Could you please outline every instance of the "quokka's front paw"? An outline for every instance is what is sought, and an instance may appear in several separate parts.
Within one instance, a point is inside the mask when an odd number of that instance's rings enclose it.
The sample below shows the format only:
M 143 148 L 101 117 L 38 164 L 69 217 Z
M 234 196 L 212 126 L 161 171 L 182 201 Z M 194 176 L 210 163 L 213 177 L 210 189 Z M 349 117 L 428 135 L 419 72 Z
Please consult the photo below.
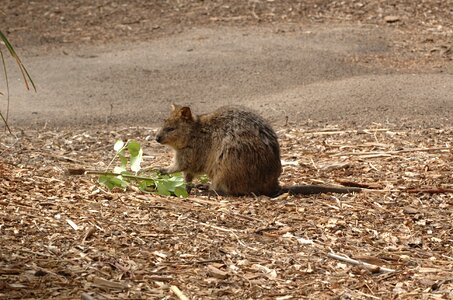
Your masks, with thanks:
M 158 170 L 159 174 L 164 175 L 168 175 L 169 173 L 169 172 L 168 168 L 159 168 Z
M 210 185 L 208 184 L 196 184 L 195 186 L 197 189 L 206 191 L 210 189 Z
M 202 192 L 209 191 L 209 184 L 200 184 L 186 183 L 186 191 L 190 194 L 193 189 L 194 191 L 194 189 Z
M 192 183 L 186 183 L 186 187 L 185 187 L 188 194 L 190 194 L 191 190 L 194 188 L 194 184 Z

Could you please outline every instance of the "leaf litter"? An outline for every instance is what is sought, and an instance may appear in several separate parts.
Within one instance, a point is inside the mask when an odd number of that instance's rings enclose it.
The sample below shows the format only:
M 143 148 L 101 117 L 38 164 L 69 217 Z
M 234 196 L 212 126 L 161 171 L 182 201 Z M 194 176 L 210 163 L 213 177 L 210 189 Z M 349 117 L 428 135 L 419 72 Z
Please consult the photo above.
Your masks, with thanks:
M 150 169 L 168 165 L 172 152 L 153 141 L 155 131 L 150 128 L 99 129 L 44 131 L 22 131 L 15 140 L 4 133 L 1 138 L 0 192 L 0 299 L 48 298 L 115 299 L 323 299 L 329 298 L 354 299 L 410 298 L 441 299 L 453 297 L 453 128 L 408 129 L 376 124 L 362 130 L 338 127 L 320 128 L 279 128 L 284 170 L 281 180 L 284 185 L 317 183 L 356 185 L 373 190 L 355 194 L 326 194 L 309 196 L 251 197 L 222 197 L 195 191 L 186 199 L 146 194 L 136 188 L 108 191 L 98 184 L 96 176 L 68 176 L 66 170 L 70 168 L 105 169 L 114 154 L 112 146 L 117 139 L 135 139 L 144 147 L 143 164 Z

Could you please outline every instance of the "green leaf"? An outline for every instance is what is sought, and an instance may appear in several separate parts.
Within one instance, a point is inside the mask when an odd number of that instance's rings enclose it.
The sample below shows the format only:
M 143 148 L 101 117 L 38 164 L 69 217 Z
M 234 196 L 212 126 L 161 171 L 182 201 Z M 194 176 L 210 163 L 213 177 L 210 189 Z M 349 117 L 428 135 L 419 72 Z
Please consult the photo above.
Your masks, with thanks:
M 130 162 L 131 166 L 131 170 L 136 173 L 141 170 L 141 165 L 143 154 L 143 152 L 141 148 L 140 148 L 136 156 L 132 156 L 132 154 L 131 153 Z
M 173 182 L 169 180 L 163 180 L 162 182 L 165 186 L 168 191 L 172 193 L 173 192 L 174 192 L 175 185 L 174 182 Z
M 139 151 L 141 150 L 141 146 L 140 145 L 137 141 L 133 140 L 130 140 L 127 145 L 127 147 L 131 156 L 135 157 L 139 155 Z
M 114 145 L 114 149 L 116 152 L 120 152 L 120 150 L 122 150 L 125 144 L 122 140 L 117 140 Z
M 157 190 L 157 192 L 159 195 L 170 196 L 171 194 L 167 187 L 165 183 L 165 181 L 157 180 L 155 182 Z
M 187 191 L 185 187 L 181 187 L 179 186 L 175 188 L 174 193 L 177 197 L 181 197 L 186 198 L 189 196 Z
M 103 175 L 99 177 L 98 182 L 103 185 L 107 187 L 110 191 L 111 190 L 116 187 L 120 188 L 124 190 L 127 186 L 128 184 L 121 178 L 115 176 L 109 175 Z
M 209 182 L 209 177 L 206 175 L 202 175 L 198 177 L 199 181 L 203 184 L 205 184 Z
M 175 195 L 179 197 L 187 197 L 188 195 L 187 191 L 186 190 L 186 185 L 183 177 L 181 176 L 174 176 L 166 178 L 162 178 L 159 180 L 160 184 L 164 187 L 162 189 L 169 192 L 171 194 Z
M 149 188 L 155 189 L 156 187 L 155 181 L 153 180 L 144 180 L 140 182 L 138 188 L 143 192 L 149 192 Z
M 126 168 L 122 166 L 115 166 L 113 170 L 113 173 L 117 173 L 120 174 L 124 172 L 126 172 Z
M 167 180 L 171 177 L 170 176 L 166 174 L 164 175 L 158 175 L 158 178 L 161 180 Z
M 126 171 L 127 167 L 127 163 L 128 161 L 127 159 L 124 155 L 120 154 L 118 154 L 119 160 L 120 158 L 121 167 L 125 169 Z
M 181 176 L 173 176 L 169 178 L 168 177 L 167 181 L 171 182 L 173 186 L 181 186 L 185 184 L 185 181 L 183 177 Z

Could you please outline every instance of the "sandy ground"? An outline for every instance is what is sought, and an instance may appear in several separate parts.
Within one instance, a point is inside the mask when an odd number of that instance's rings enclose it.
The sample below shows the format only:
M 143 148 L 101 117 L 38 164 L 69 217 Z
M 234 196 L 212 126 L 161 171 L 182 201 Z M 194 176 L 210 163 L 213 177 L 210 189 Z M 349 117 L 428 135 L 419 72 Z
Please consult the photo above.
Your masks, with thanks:
M 43 47 L 27 49 L 23 58 L 37 85 L 38 93 L 25 91 L 18 73 L 11 72 L 11 125 L 19 127 L 40 126 L 62 127 L 106 124 L 157 126 L 172 102 L 193 105 L 195 112 L 207 112 L 224 104 L 240 104 L 254 108 L 281 126 L 287 120 L 297 126 L 308 122 L 343 123 L 366 125 L 374 122 L 439 126 L 451 124 L 453 105 L 453 74 L 446 68 L 435 70 L 398 68 L 383 64 L 379 57 L 391 57 L 394 50 L 389 30 L 368 26 L 313 26 L 289 32 L 276 32 L 271 27 L 239 27 L 197 28 L 178 34 L 138 43 L 114 43 L 77 47 L 73 45 L 45 51 Z

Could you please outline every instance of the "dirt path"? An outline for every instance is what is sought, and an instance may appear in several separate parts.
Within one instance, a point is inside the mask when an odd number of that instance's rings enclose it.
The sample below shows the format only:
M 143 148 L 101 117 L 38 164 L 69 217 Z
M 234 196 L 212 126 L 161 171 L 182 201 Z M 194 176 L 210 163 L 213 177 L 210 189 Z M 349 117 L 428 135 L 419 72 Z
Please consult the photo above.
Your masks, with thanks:
M 286 115 L 296 125 L 312 122 L 351 123 L 366 124 L 377 122 L 413 123 L 435 125 L 450 124 L 453 110 L 453 79 L 452 72 L 400 70 L 386 66 L 379 58 L 392 56 L 395 51 L 390 31 L 370 26 L 314 26 L 288 32 L 276 32 L 272 27 L 239 27 L 200 28 L 142 43 L 111 43 L 95 46 L 74 47 L 68 46 L 45 52 L 38 48 L 27 49 L 24 59 L 37 84 L 38 90 L 36 94 L 25 92 L 19 80 L 13 82 L 11 89 L 11 122 L 13 126 L 24 127 L 46 124 L 50 127 L 95 125 L 109 123 L 124 125 L 157 125 L 171 102 L 190 104 L 200 113 L 225 104 L 239 104 L 253 107 L 278 124 L 284 124 Z M 10 73 L 12 78 L 19 78 L 18 73 Z

